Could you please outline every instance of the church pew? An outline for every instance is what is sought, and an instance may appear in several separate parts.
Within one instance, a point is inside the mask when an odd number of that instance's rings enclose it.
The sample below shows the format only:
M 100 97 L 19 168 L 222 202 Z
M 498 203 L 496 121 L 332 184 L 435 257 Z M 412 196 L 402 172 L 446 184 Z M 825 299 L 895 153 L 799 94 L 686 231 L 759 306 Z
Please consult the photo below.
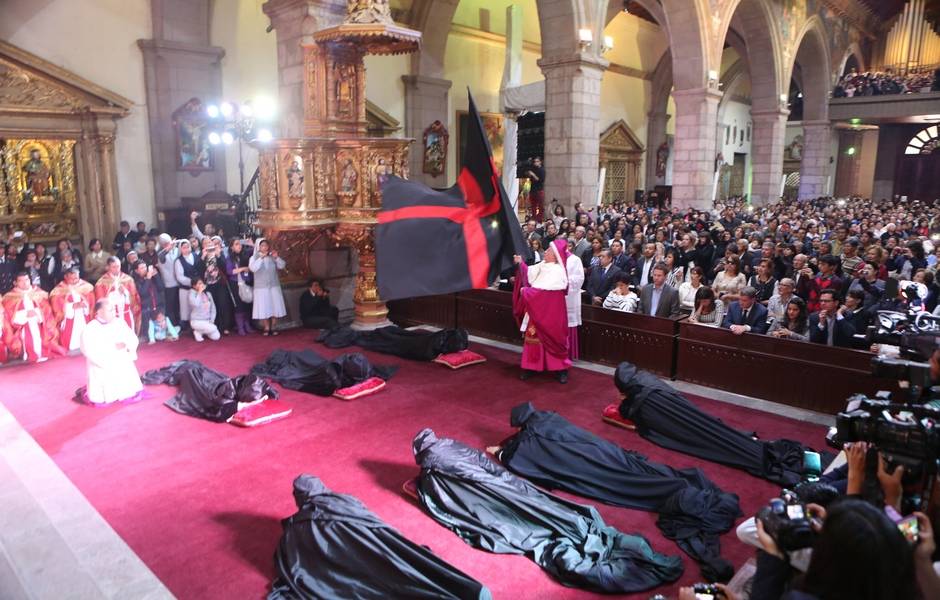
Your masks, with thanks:
M 873 394 L 882 389 L 897 390 L 895 382 L 874 377 L 870 374 L 872 353 L 752 334 L 736 335 L 724 329 L 706 327 L 684 322 L 679 325 L 677 359 L 675 379 L 793 406 L 832 414 L 844 409 L 846 397 L 855 393 Z

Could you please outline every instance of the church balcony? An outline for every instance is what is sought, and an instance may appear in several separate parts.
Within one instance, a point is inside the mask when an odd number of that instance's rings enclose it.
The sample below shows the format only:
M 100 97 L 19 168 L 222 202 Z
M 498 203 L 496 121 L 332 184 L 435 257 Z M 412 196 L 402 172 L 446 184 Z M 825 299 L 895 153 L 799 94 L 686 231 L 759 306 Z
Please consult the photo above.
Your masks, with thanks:
M 920 123 L 930 122 L 940 119 L 940 92 L 921 92 L 923 93 L 837 98 L 831 99 L 829 105 L 829 118 L 833 121 L 846 121 L 852 123 Z

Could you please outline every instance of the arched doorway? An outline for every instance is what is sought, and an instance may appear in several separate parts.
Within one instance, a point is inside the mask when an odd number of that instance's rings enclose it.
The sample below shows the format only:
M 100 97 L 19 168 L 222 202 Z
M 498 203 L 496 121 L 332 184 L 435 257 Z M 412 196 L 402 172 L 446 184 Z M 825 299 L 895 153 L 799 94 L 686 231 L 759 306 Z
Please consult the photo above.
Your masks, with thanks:
M 828 195 L 832 187 L 832 164 L 833 131 L 829 118 L 829 95 L 832 82 L 829 69 L 830 56 L 824 28 L 819 18 L 814 16 L 806 24 L 801 32 L 798 48 L 790 69 L 791 92 L 790 97 L 791 104 L 799 104 L 792 116 L 800 118 L 791 120 L 791 139 L 787 147 L 790 160 L 799 160 L 799 199 L 810 199 Z M 797 137 L 801 137 L 798 155 L 792 151 L 797 148 L 793 143 Z
M 930 201 L 940 197 L 940 126 L 934 124 L 917 131 L 909 140 L 900 159 L 896 173 L 894 193 L 901 196 L 906 196 L 910 199 L 916 199 Z

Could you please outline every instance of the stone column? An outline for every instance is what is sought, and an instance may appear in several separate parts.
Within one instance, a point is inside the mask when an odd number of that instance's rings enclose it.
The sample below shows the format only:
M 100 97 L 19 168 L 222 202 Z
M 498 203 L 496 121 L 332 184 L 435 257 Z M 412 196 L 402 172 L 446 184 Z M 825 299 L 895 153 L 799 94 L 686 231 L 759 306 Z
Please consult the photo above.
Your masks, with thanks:
M 804 140 L 802 157 L 800 169 L 800 183 L 798 199 L 812 199 L 828 195 L 828 180 L 831 164 L 832 128 L 830 121 L 826 120 L 803 122 L 803 134 Z
M 100 203 L 102 224 L 101 228 L 102 240 L 112 239 L 117 232 L 117 224 L 120 220 L 119 210 L 116 194 L 117 187 L 115 167 L 114 142 L 114 136 L 110 134 L 101 134 L 92 139 L 98 154 L 100 194 Z
M 410 178 L 424 183 L 432 187 L 444 188 L 448 183 L 447 161 L 445 159 L 445 171 L 437 177 L 423 172 L 423 131 L 437 119 L 446 125 L 448 121 L 448 102 L 449 92 L 452 82 L 448 80 L 416 75 L 403 75 L 402 79 L 405 85 L 405 135 L 416 140 L 410 153 Z M 457 143 L 454 132 L 450 132 L 449 144 Z
M 718 106 L 722 94 L 717 90 L 705 88 L 676 90 L 672 94 L 676 105 L 676 130 L 674 148 L 672 186 L 672 206 L 680 210 L 691 208 L 706 209 L 711 206 L 717 144 L 716 135 Z
M 833 195 L 839 197 L 847 197 L 856 194 L 859 186 L 863 137 L 864 132 L 860 130 L 840 130 L 839 135 L 839 145 L 838 160 L 835 189 Z M 849 154 L 849 148 L 855 149 L 853 153 Z
M 784 109 L 752 110 L 751 114 L 753 122 L 751 151 L 752 169 L 751 202 L 759 206 L 771 203 L 779 199 L 781 195 L 781 185 L 783 174 L 783 158 L 787 118 L 790 111 Z
M 659 178 L 656 173 L 658 151 L 662 144 L 667 142 L 667 124 L 670 117 L 664 110 L 658 110 L 648 113 L 648 130 L 646 154 L 646 174 L 643 188 L 648 191 L 652 190 L 658 185 L 665 185 L 665 176 Z
M 345 16 L 345 2 L 341 0 L 269 0 L 262 5 L 263 12 L 269 17 L 277 38 L 278 72 L 279 79 L 278 96 L 278 125 L 276 138 L 299 138 L 303 136 L 304 113 L 304 57 L 303 44 L 314 44 L 313 35 L 316 31 L 339 24 Z
M 547 209 L 555 198 L 569 213 L 576 202 L 583 202 L 588 208 L 596 202 L 599 153 L 601 80 L 608 63 L 600 58 L 578 54 L 573 56 L 558 58 L 542 58 L 538 62 L 545 77 L 546 101 L 544 151 L 544 163 L 546 172 L 545 205 Z

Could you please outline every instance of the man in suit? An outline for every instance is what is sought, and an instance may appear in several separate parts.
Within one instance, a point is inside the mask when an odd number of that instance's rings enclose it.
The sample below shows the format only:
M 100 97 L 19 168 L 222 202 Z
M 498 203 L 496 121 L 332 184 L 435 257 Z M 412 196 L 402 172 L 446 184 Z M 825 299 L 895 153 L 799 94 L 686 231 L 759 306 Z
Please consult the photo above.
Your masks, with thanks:
M 767 322 L 768 315 L 767 308 L 762 304 L 756 301 L 757 292 L 754 287 L 746 286 L 740 291 L 738 300 L 731 303 L 725 316 L 721 326 L 737 335 L 749 332 L 760 334 L 765 334 L 769 326 Z
M 809 337 L 811 342 L 831 346 L 852 348 L 854 339 L 855 329 L 852 323 L 853 317 L 846 318 L 845 311 L 840 309 L 840 302 L 836 289 L 823 289 L 819 294 L 820 311 L 809 316 Z
M 659 262 L 652 269 L 652 283 L 647 284 L 641 289 L 640 300 L 640 313 L 652 316 L 667 318 L 679 315 L 679 296 L 678 291 L 665 283 L 669 270 L 665 263 Z
M 657 246 L 653 243 L 647 243 L 643 248 L 642 255 L 637 263 L 634 284 L 641 288 L 653 282 L 653 277 L 652 272 L 655 265 L 656 264 L 654 258 Z
M 575 246 L 572 252 L 574 255 L 583 260 L 584 254 L 590 251 L 591 245 L 586 239 L 586 230 L 584 226 L 577 226 L 574 233 L 575 241 Z
M 624 253 L 623 242 L 615 239 L 611 241 L 610 246 L 612 260 L 612 264 L 632 278 L 636 265 L 636 264 L 630 256 Z
M 591 300 L 592 304 L 600 306 L 615 284 L 615 276 L 622 271 L 612 264 L 612 256 L 609 250 L 603 250 L 600 255 L 600 265 L 596 268 L 592 269 L 587 284 L 587 291 Z

